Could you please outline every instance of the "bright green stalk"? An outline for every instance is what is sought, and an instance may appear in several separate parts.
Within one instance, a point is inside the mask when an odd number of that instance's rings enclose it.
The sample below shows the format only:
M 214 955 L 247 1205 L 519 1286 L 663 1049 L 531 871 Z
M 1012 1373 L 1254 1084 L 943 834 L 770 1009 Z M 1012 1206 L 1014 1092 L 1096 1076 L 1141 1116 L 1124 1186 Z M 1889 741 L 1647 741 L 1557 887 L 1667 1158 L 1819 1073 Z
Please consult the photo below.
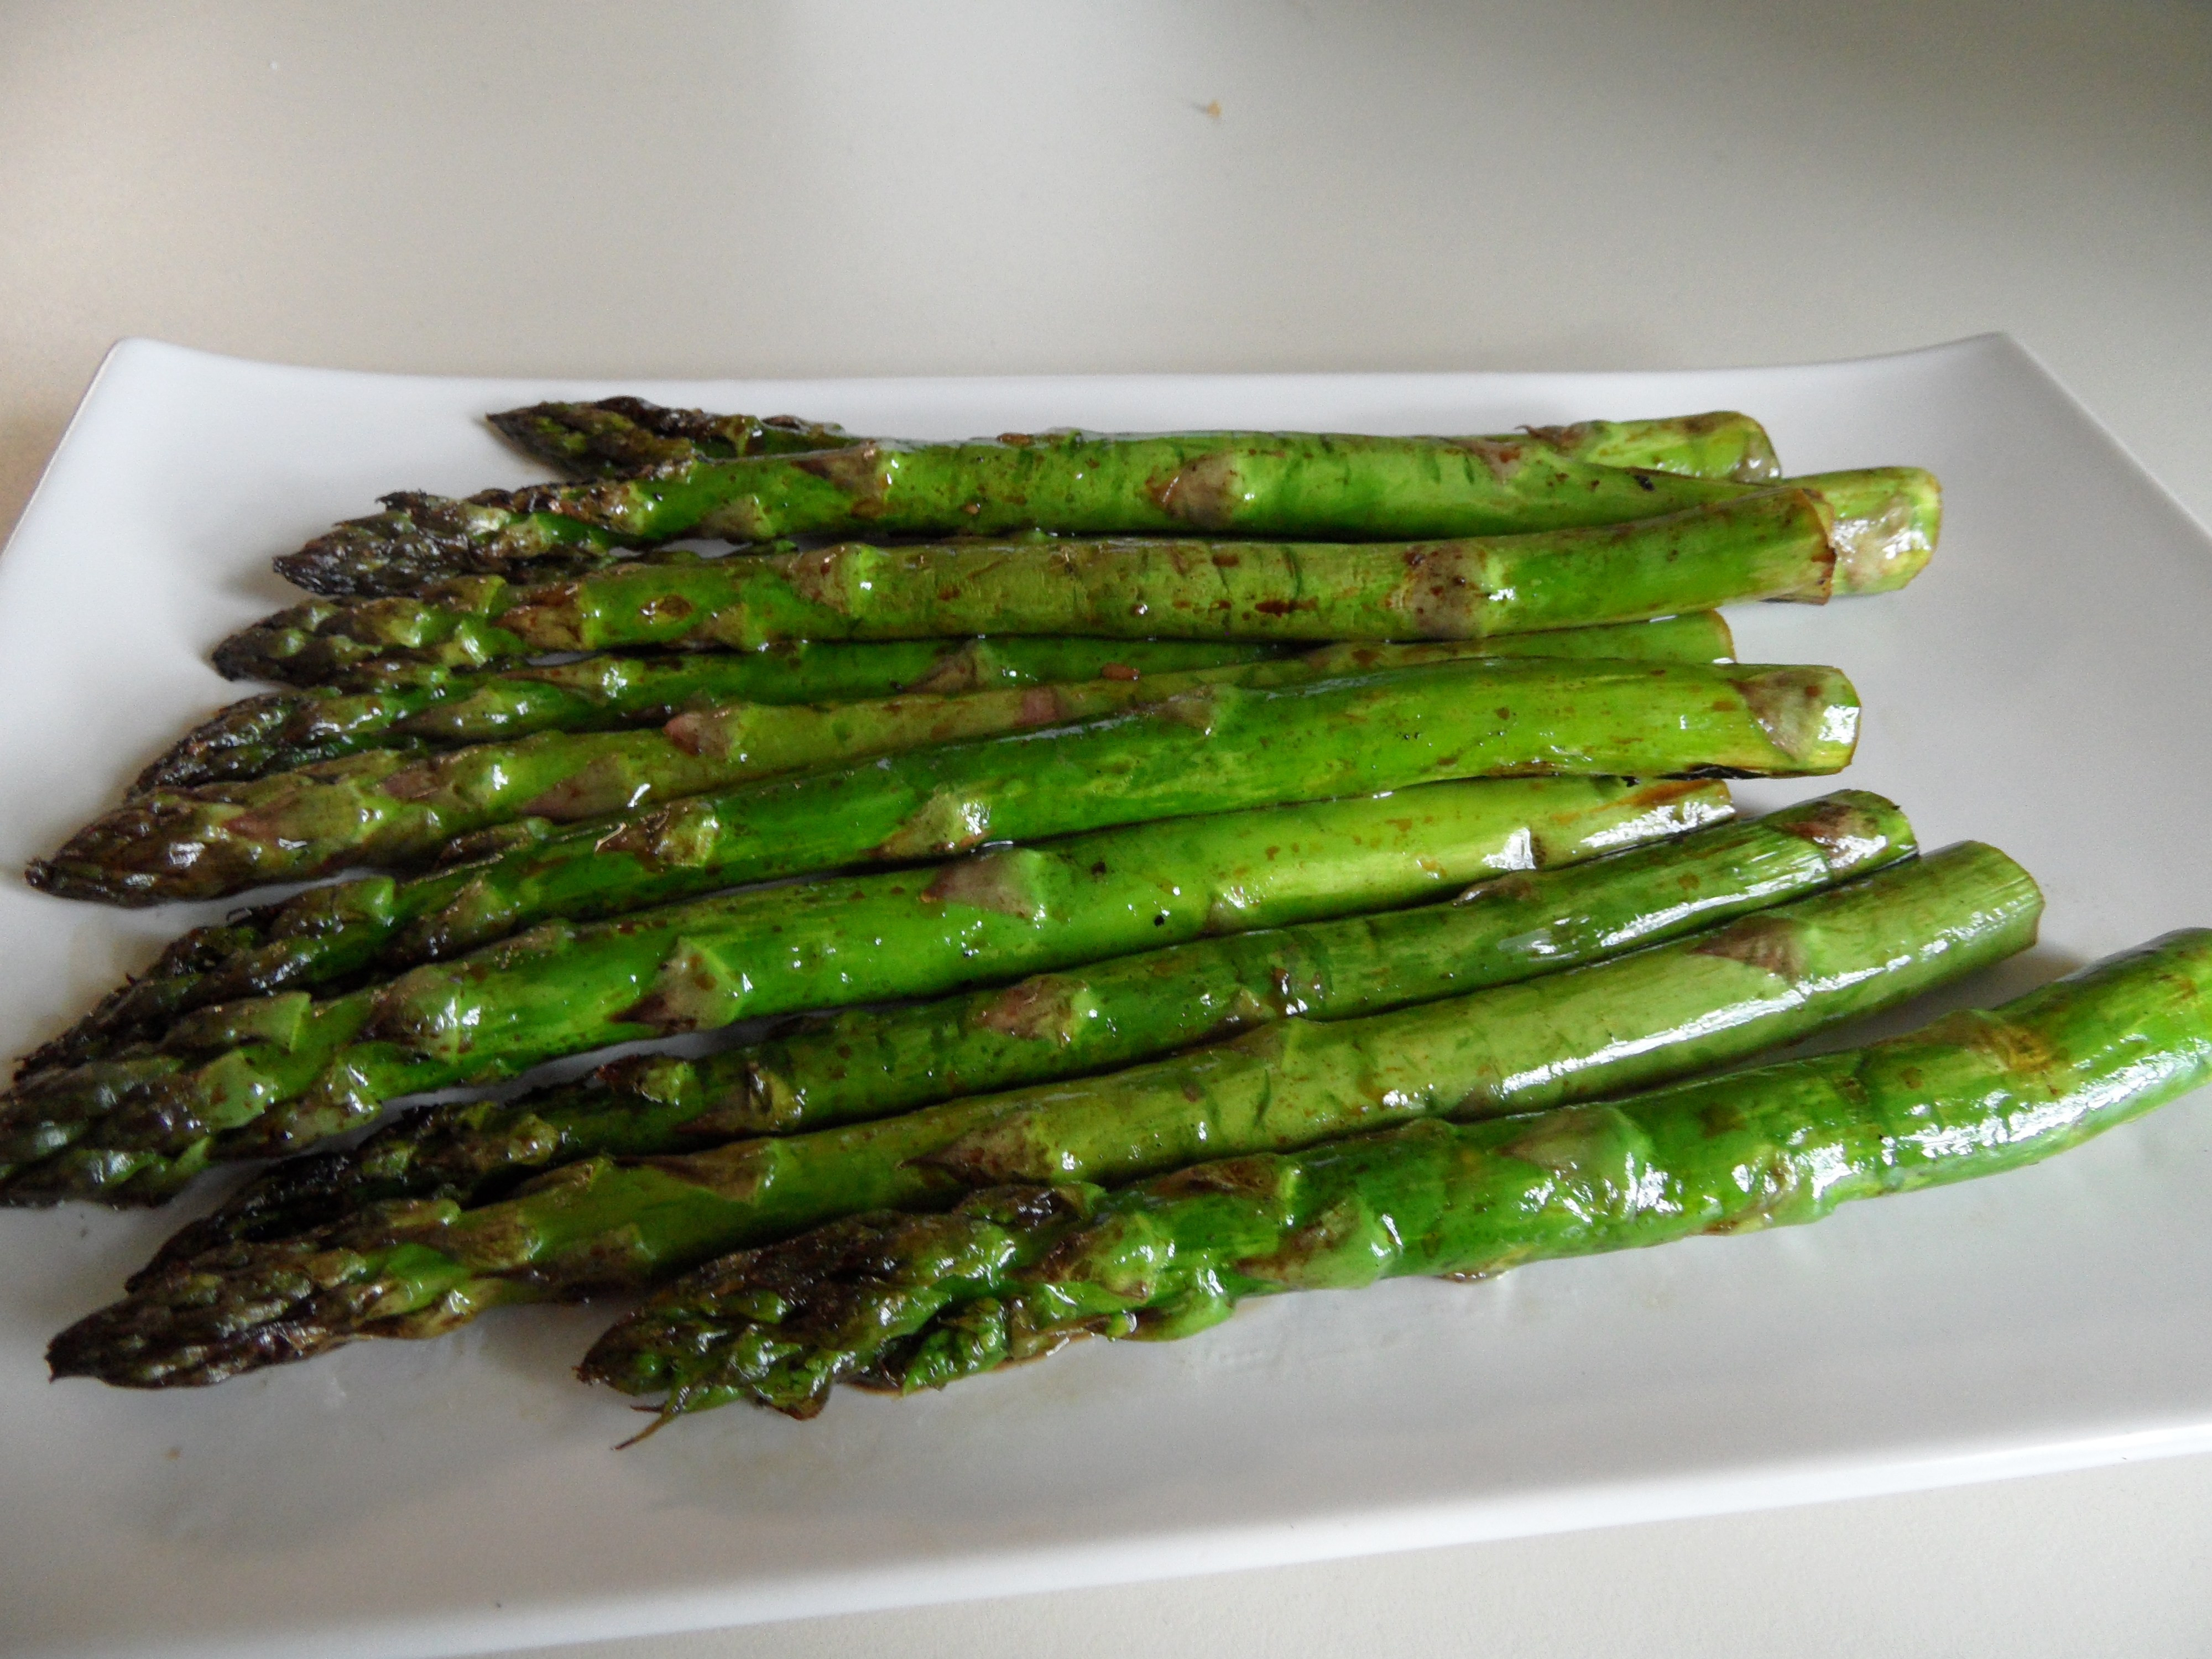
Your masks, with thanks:
M 489 421 L 523 450 L 574 472 L 612 477 L 702 459 L 852 446 L 864 441 L 834 426 L 814 425 L 786 416 L 768 419 L 665 408 L 635 398 L 617 397 L 591 403 L 548 403 L 491 415 Z M 1735 412 L 1718 411 L 1700 415 L 1626 421 L 1595 420 L 1568 425 L 1531 428 L 1491 441 L 1533 443 L 1565 458 L 1613 466 L 1647 468 L 1702 477 L 1759 482 L 1778 477 L 1779 470 L 1767 434 L 1756 421 Z
M 629 908 L 658 897 L 871 860 L 910 860 L 1141 818 L 1401 787 L 1443 778 L 1529 774 L 1799 775 L 1834 772 L 1850 760 L 1858 708 L 1849 683 L 1831 668 L 1475 659 L 1310 678 L 1297 665 L 1251 665 L 1252 684 L 1200 684 L 1116 714 L 898 752 L 682 799 L 653 813 L 508 856 L 533 872 L 552 870 L 556 844 L 591 865 L 568 873 Z M 228 895 L 263 882 L 300 879 L 346 867 L 356 855 L 308 837 L 308 825 L 273 814 L 242 813 L 201 840 L 76 842 L 27 872 L 33 885 L 67 896 L 132 904 Z M 499 933 L 512 919 L 487 887 L 496 865 L 420 878 L 410 889 L 473 915 L 495 902 Z M 1098 682 L 985 697 L 1047 696 L 1101 705 L 1146 683 Z M 157 796 L 139 830 L 185 823 L 185 802 Z M 562 803 L 541 795 L 521 804 L 536 835 Z M 428 921 L 422 902 L 411 902 L 395 927 Z M 302 897 L 308 906 L 351 905 L 344 896 Z M 1264 683 L 1279 667 L 1287 683 Z
M 726 702 L 793 703 L 849 701 L 909 693 L 944 694 L 1096 678 L 1172 672 L 1277 657 L 1292 647 L 1220 641 L 1021 637 L 854 643 L 796 641 L 750 652 L 702 652 L 659 656 L 602 655 L 549 666 L 473 672 L 423 664 L 369 664 L 331 686 L 304 687 L 236 702 L 195 730 L 141 774 L 133 793 L 252 777 L 380 747 L 416 750 L 519 738 L 544 732 L 613 730 L 660 724 L 695 708 Z M 1649 661 L 1717 662 L 1733 659 L 1733 637 L 1719 613 L 1707 611 L 1647 622 L 1505 636 L 1488 642 L 1488 654 L 1620 658 Z
M 255 777 L 379 748 L 413 751 L 518 738 L 543 732 L 616 730 L 660 724 L 694 708 L 728 702 L 783 704 L 850 701 L 915 692 L 942 693 L 1174 672 L 1263 659 L 1289 648 L 1231 642 L 1033 638 L 856 643 L 796 641 L 755 651 L 656 656 L 599 656 L 550 665 L 475 672 L 416 663 L 371 661 L 332 684 L 258 696 L 229 705 L 189 733 L 139 775 L 133 793 Z M 1617 629 L 1624 648 L 1583 653 L 1679 660 L 1721 660 L 1732 654 L 1723 623 L 1689 617 Z M 1701 628 L 1720 641 L 1705 650 Z
M 678 461 L 643 475 L 481 494 L 465 501 L 410 493 L 384 497 L 385 513 L 343 524 L 276 562 L 279 573 L 312 592 L 362 596 L 408 592 L 452 576 L 586 570 L 640 544 L 702 535 L 748 543 L 778 539 L 1003 536 L 1040 531 L 1081 535 L 1214 535 L 1314 540 L 1394 540 L 1497 535 L 1625 522 L 1726 499 L 1745 485 L 1571 460 L 1525 434 L 1504 438 L 1391 438 L 1343 434 L 1217 433 L 1123 436 L 1059 431 L 963 443 L 908 444 L 881 440 L 811 453 Z
M 1628 957 L 1391 1013 L 1337 1022 L 1280 1021 L 1224 1043 L 1106 1077 L 933 1107 L 903 1117 L 635 1165 L 594 1158 L 551 1173 L 504 1202 L 469 1212 L 451 1203 L 418 1202 L 300 1240 L 220 1250 L 161 1275 L 56 1341 L 57 1369 L 140 1387 L 210 1382 L 270 1360 L 268 1329 L 279 1328 L 286 1358 L 364 1335 L 430 1335 L 453 1328 L 486 1306 L 653 1283 L 714 1256 L 871 1208 L 947 1208 L 970 1191 L 1015 1182 L 1121 1181 L 1218 1155 L 1292 1149 L 1402 1118 L 1496 1113 L 1586 1098 L 1711 1067 L 1901 998 L 2027 945 L 2041 902 L 2030 879 L 2001 854 L 1970 845 Z
M 1725 795 L 1709 786 L 1626 785 L 1618 781 L 1511 780 L 1288 809 L 1170 820 L 914 870 L 729 893 L 586 927 L 547 923 L 475 957 L 318 1001 L 302 991 L 203 1009 L 172 1025 L 161 1048 L 22 1079 L 0 1105 L 0 1200 L 35 1203 L 81 1195 L 120 1203 L 159 1202 L 210 1160 L 289 1152 L 366 1124 L 388 1100 L 418 1091 L 511 1076 L 547 1059 L 631 1038 L 716 1027 L 755 1016 L 945 992 L 1206 935 L 1402 903 L 1483 873 L 1575 860 L 1690 827 L 1725 810 Z
M 1042 1354 L 1083 1334 L 1172 1340 L 1220 1322 L 1246 1297 L 1358 1285 L 1407 1274 L 1486 1278 L 1526 1263 L 1820 1220 L 1842 1203 L 2002 1173 L 2059 1152 L 2212 1081 L 2212 932 L 2189 929 L 2114 957 L 1993 1011 L 1956 1013 L 1910 1035 L 1861 1048 L 1686 1082 L 1617 1100 L 1463 1125 L 1425 1121 L 1290 1155 L 1260 1155 L 1204 1164 L 1110 1194 L 1073 1184 L 986 1192 L 947 1217 L 865 1216 L 719 1262 L 670 1287 L 601 1338 L 581 1373 L 630 1392 L 664 1394 L 663 1419 L 745 1398 L 808 1418 L 839 1380 L 909 1393 Z
M 775 775 L 840 766 L 865 757 L 1078 722 L 1162 703 L 1208 686 L 1291 687 L 1340 676 L 1352 652 L 1335 647 L 1299 659 L 1042 686 L 817 705 L 727 704 L 694 709 L 656 730 L 578 734 L 556 732 L 425 757 L 382 750 L 260 780 L 139 795 L 78 831 L 32 879 L 46 884 L 44 871 L 94 872 L 103 896 L 137 873 L 189 869 L 203 890 L 313 878 L 350 868 L 407 869 L 434 862 L 453 839 L 531 818 L 568 824 L 657 808 L 676 799 Z M 1474 660 L 1490 654 L 1485 644 L 1380 645 L 1357 652 L 1360 671 Z M 1564 681 L 1580 684 L 1588 671 L 1560 661 L 1549 676 L 1500 686 L 1500 720 L 1526 720 L 1534 697 L 1558 701 Z M 1543 752 L 1517 749 L 1507 759 L 1508 770 L 1585 770 L 1574 758 L 1550 767 Z
M 1074 727 L 951 745 L 698 797 L 611 828 L 510 825 L 515 843 L 453 868 L 402 880 L 376 876 L 320 888 L 185 935 L 139 981 L 114 993 L 58 1045 L 64 1052 L 106 1051 L 118 1036 L 161 1030 L 181 1011 L 449 957 L 549 919 L 606 916 L 746 882 L 858 863 L 944 856 L 991 840 L 1028 840 L 1154 818 L 1403 787 L 1498 763 L 1502 744 L 1527 738 L 1554 771 L 1568 762 L 1558 707 L 1519 732 L 1498 725 L 1494 692 L 1517 674 L 1545 677 L 1534 662 L 1446 665 L 1364 674 L 1274 692 L 1213 687 L 1165 705 Z M 1847 684 L 1828 670 L 1616 665 L 1584 683 L 1618 717 L 1618 729 L 1588 728 L 1624 772 L 1657 775 L 1704 769 L 1834 770 L 1848 761 L 1856 709 Z M 106 893 L 114 884 L 87 872 L 88 891 Z
M 1282 1018 L 1346 1018 L 1567 969 L 1771 906 L 1912 855 L 1914 842 L 1900 812 L 1881 798 L 1846 790 L 1749 822 L 1727 823 L 1588 864 L 1489 878 L 1446 904 L 1212 938 L 1024 979 L 1010 986 L 890 1009 L 862 1008 L 817 1017 L 772 1038 L 696 1060 L 653 1054 L 616 1062 L 592 1078 L 513 1098 L 417 1108 L 353 1148 L 281 1163 L 169 1242 L 149 1273 L 232 1241 L 275 1239 L 327 1224 L 374 1201 L 425 1197 L 480 1205 L 544 1169 L 600 1155 L 631 1158 L 684 1152 L 745 1135 L 785 1134 L 880 1117 L 953 1098 L 1115 1069 Z
M 1352 545 L 1185 541 L 1020 542 L 889 548 L 854 543 L 797 553 L 615 567 L 569 582 L 518 589 L 495 577 L 453 582 L 421 599 L 384 599 L 339 608 L 315 602 L 266 618 L 222 642 L 213 660 L 229 677 L 313 682 L 380 659 L 471 667 L 545 653 L 621 648 L 747 649 L 781 641 L 925 638 L 974 633 L 1297 641 L 1473 639 L 1656 617 L 1753 599 L 1826 602 L 1836 562 L 1826 502 L 1805 491 L 1778 490 L 1636 523 L 1481 540 Z

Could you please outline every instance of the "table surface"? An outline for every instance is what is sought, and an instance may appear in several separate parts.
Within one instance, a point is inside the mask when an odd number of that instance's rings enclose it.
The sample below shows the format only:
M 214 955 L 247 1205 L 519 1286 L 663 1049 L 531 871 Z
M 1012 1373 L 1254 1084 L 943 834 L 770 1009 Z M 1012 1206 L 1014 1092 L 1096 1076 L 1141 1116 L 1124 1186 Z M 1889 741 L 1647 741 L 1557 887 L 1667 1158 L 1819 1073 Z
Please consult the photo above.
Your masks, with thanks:
M 2038 352 L 2200 518 L 2212 520 L 2212 332 L 2203 319 L 2212 217 L 2212 5 L 1867 5 L 1603 0 L 1580 4 L 44 4 L 0 3 L 0 528 L 12 522 L 106 345 L 137 333 L 270 360 L 447 374 L 694 376 L 1680 367 L 1848 357 L 2004 328 Z M 618 1656 L 1152 1652 L 1583 1654 L 1601 1641 L 1658 1656 L 1742 1644 L 1797 1653 L 2196 1654 L 2212 1623 L 2202 1541 L 2212 1520 L 2212 1459 L 2194 1458 L 1987 1486 L 1264 1571 L 559 1650 Z

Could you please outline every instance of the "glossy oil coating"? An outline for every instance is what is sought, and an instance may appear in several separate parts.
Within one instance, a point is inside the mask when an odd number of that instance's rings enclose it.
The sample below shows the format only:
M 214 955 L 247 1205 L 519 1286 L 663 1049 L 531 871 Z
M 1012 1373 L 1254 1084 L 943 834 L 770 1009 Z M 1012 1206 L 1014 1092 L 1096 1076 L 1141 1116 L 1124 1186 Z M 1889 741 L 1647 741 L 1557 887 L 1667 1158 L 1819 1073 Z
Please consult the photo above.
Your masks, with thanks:
M 1026 541 L 892 548 L 851 542 L 802 552 L 617 566 L 566 582 L 521 588 L 494 576 L 454 580 L 415 599 L 385 599 L 344 606 L 318 600 L 276 614 L 229 637 L 213 655 L 228 676 L 313 684 L 382 659 L 468 668 L 547 653 L 631 648 L 745 649 L 789 640 L 899 640 L 981 633 L 1274 641 L 1470 639 L 1650 618 L 1759 599 L 1826 602 L 1836 568 L 1832 509 L 1814 492 L 1781 489 L 1630 524 L 1485 539 L 1356 545 L 1188 540 Z
M 1082 965 L 936 1001 L 824 1014 L 768 1040 L 694 1060 L 660 1054 L 619 1060 L 590 1079 L 514 1097 L 416 1109 L 351 1149 L 288 1161 L 268 1171 L 163 1247 L 156 1269 L 232 1240 L 270 1240 L 326 1224 L 367 1203 L 423 1196 L 483 1203 L 535 1171 L 601 1154 L 627 1158 L 684 1152 L 748 1134 L 786 1133 L 878 1118 L 952 1098 L 1114 1069 L 1280 1018 L 1344 1018 L 1562 969 L 1714 924 L 1911 856 L 1915 843 L 1901 813 L 1881 797 L 1846 790 L 1749 822 L 1727 823 L 1591 862 L 1490 878 L 1443 905 L 1218 936 Z
M 1178 819 L 911 871 L 732 893 L 584 926 L 549 922 L 467 959 L 319 1001 L 302 990 L 201 1008 L 169 1024 L 159 1048 L 23 1077 L 0 1103 L 0 1200 L 26 1204 L 84 1195 L 124 1204 L 160 1201 L 211 1159 L 288 1152 L 366 1123 L 389 1098 L 447 1083 L 509 1076 L 540 1060 L 640 1036 L 715 1026 L 752 1015 L 942 991 L 1176 940 L 1408 902 L 1480 874 L 1583 858 L 1696 826 L 1727 811 L 1725 792 L 1711 785 L 1536 779 L 1453 785 L 1374 799 Z
M 1539 774 L 1820 775 L 1848 764 L 1856 738 L 1858 701 L 1847 679 L 1829 667 L 1474 659 L 1312 677 L 1297 665 L 1252 665 L 1249 684 L 1200 684 L 1126 711 L 891 753 L 687 797 L 654 811 L 561 834 L 491 861 L 412 880 L 405 894 L 361 882 L 301 896 L 302 908 L 378 910 L 447 955 L 447 938 L 480 942 L 517 926 L 526 894 L 554 889 L 629 907 L 715 887 L 853 863 L 938 857 L 996 840 L 1023 840 L 1146 818 L 1393 789 L 1450 777 Z M 65 896 L 131 904 L 234 894 L 257 884 L 337 872 L 358 860 L 342 837 L 361 805 L 339 787 L 330 827 L 215 805 L 196 825 L 190 797 L 162 797 L 100 824 L 27 872 L 33 884 Z M 1107 701 L 1131 690 L 1130 683 L 1095 683 L 1103 690 L 1053 689 L 1049 696 Z M 550 830 L 532 797 L 514 831 L 535 842 Z M 538 914 L 585 914 L 568 903 Z
M 544 732 L 614 730 L 661 724 L 693 708 L 728 701 L 782 704 L 848 701 L 910 693 L 938 694 L 1175 672 L 1269 659 L 1294 647 L 1224 641 L 982 637 L 962 641 L 793 641 L 754 652 L 598 656 L 551 665 L 473 671 L 408 663 L 368 665 L 336 684 L 262 695 L 230 706 L 196 729 L 140 775 L 133 792 L 249 778 L 377 748 L 419 750 L 518 738 Z M 1505 636 L 1486 642 L 1490 654 L 1600 656 L 1663 661 L 1724 662 L 1735 654 L 1729 629 L 1717 612 L 1701 611 L 1644 623 Z
M 404 750 L 377 750 L 258 780 L 140 794 L 80 830 L 30 878 L 71 897 L 134 895 L 138 875 L 151 876 L 161 896 L 191 896 L 357 868 L 407 869 L 434 862 L 455 838 L 529 819 L 564 824 L 615 817 L 774 775 L 829 768 L 874 756 L 1067 724 L 1159 704 L 1209 686 L 1292 687 L 1358 672 L 1476 660 L 1492 654 L 1480 644 L 1334 648 L 1297 659 L 1022 688 L 822 705 L 716 704 L 678 715 L 659 730 L 578 734 L 556 732 L 422 757 Z M 1557 729 L 1537 746 L 1501 752 L 1496 771 L 1674 771 L 1679 766 L 1620 764 L 1622 757 L 1580 745 L 1569 728 L 1619 720 L 1619 713 L 1571 704 L 1595 664 L 1562 663 L 1548 673 L 1532 661 L 1518 676 L 1471 692 L 1496 701 L 1500 724 L 1515 723 L 1529 737 L 1547 719 Z M 1680 696 L 1705 694 L 1670 685 L 1659 692 L 1652 719 L 1668 722 Z M 1765 770 L 1714 749 L 1705 765 Z M 1735 684 L 1717 678 L 1713 695 L 1729 696 Z M 189 888 L 170 873 L 188 871 Z
M 1900 998 L 2026 946 L 2042 907 L 2032 881 L 2003 855 L 1971 844 L 1622 958 L 1394 1012 L 1335 1022 L 1280 1021 L 1224 1043 L 1103 1078 L 965 1101 L 816 1135 L 748 1141 L 693 1157 L 627 1165 L 597 1158 L 554 1171 L 513 1199 L 475 1212 L 428 1201 L 296 1241 L 221 1250 L 165 1273 L 57 1340 L 58 1367 L 146 1387 L 199 1382 L 365 1334 L 434 1335 L 492 1304 L 653 1282 L 723 1252 L 880 1205 L 943 1208 L 968 1191 L 1015 1182 L 1126 1179 L 1222 1153 L 1285 1149 L 1437 1112 L 1490 1113 L 1578 1099 L 1702 1070 Z
M 660 724 L 694 707 L 728 701 L 778 704 L 846 701 L 918 692 L 941 694 L 1121 675 L 1169 672 L 1261 659 L 1288 648 L 1216 641 L 1114 641 L 1036 637 L 862 643 L 796 641 L 752 652 L 589 657 L 582 660 L 484 672 L 404 662 L 368 664 L 334 684 L 262 695 L 230 705 L 193 730 L 140 774 L 133 793 L 255 777 L 374 749 L 419 750 L 518 738 L 541 732 L 611 730 Z M 1679 659 L 1707 661 L 1730 654 L 1726 643 L 1705 655 Z
M 945 1218 L 867 1217 L 717 1264 L 669 1289 L 595 1346 L 583 1374 L 634 1392 L 664 1394 L 665 1416 L 748 1398 L 808 1417 L 839 1379 L 911 1391 L 1040 1354 L 1081 1334 L 1176 1339 L 1220 1322 L 1245 1296 L 1362 1285 L 1390 1275 L 1490 1276 L 1527 1262 L 1820 1220 L 1844 1202 L 2002 1172 L 2057 1153 L 2212 1080 L 2212 933 L 2189 929 L 2114 957 L 1994 1011 L 1952 1015 L 1912 1035 L 1851 1051 L 1690 1082 L 1614 1101 L 1463 1125 L 1424 1122 L 1292 1156 L 1261 1155 L 1202 1164 L 1108 1195 L 1094 1187 L 1000 1188 Z
M 454 575 L 589 568 L 636 544 L 700 534 L 731 538 L 998 536 L 1037 530 L 1082 535 L 1211 534 L 1310 539 L 1387 540 L 1504 534 L 1629 521 L 1725 498 L 1743 485 L 1576 460 L 1523 434 L 1501 438 L 1391 438 L 1344 434 L 1227 432 L 1121 436 L 1063 431 L 952 444 L 915 444 L 881 440 L 811 453 L 680 459 L 642 475 L 483 494 L 464 501 L 411 493 L 385 497 L 385 513 L 343 524 L 276 563 L 280 574 L 312 592 L 361 596 L 404 593 Z
M 617 476 L 696 459 L 847 447 L 866 441 L 836 427 L 807 422 L 792 416 L 762 418 L 666 408 L 637 398 L 617 397 L 590 403 L 551 402 L 489 415 L 493 426 L 525 452 L 584 476 Z M 1696 415 L 1534 427 L 1488 440 L 1498 443 L 1531 442 L 1567 459 L 1754 483 L 1777 477 L 1780 472 L 1768 434 L 1757 421 L 1733 410 Z
M 1276 692 L 1211 687 L 1160 707 L 1076 726 L 969 743 L 695 798 L 641 817 L 557 832 L 541 820 L 509 825 L 509 842 L 453 869 L 403 880 L 374 876 L 317 890 L 185 935 L 135 982 L 117 991 L 34 1063 L 105 1050 L 113 1035 L 161 1029 L 179 1010 L 448 957 L 548 918 L 605 915 L 751 880 L 872 860 L 937 856 L 996 839 L 1028 839 L 1164 816 L 1399 787 L 1474 769 L 1465 745 L 1512 738 L 1489 704 L 1462 694 L 1533 665 L 1475 663 L 1373 672 Z M 1605 698 L 1625 713 L 1620 769 L 1662 773 L 1701 766 L 1832 771 L 1849 758 L 1856 702 L 1832 671 L 1785 670 L 1729 680 L 1740 670 L 1621 665 Z M 1620 675 L 1721 677 L 1732 690 L 1686 712 L 1680 729 L 1661 733 Z M 48 880 L 82 884 L 85 896 L 156 896 L 170 884 L 161 871 L 111 874 L 56 869 Z M 1598 770 L 1553 758 L 1547 769 Z

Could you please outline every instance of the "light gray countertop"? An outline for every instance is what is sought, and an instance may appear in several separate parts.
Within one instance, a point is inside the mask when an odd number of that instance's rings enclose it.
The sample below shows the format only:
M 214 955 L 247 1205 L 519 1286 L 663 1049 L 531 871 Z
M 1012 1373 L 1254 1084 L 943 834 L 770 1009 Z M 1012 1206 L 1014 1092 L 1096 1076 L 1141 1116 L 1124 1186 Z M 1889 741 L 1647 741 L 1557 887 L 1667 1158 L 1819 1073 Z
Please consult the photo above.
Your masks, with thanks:
M 11 522 L 106 344 L 138 333 L 258 358 L 420 372 L 680 377 L 1439 368 L 1639 368 L 1805 361 L 1886 351 L 2002 328 L 2033 349 L 2202 519 L 2212 519 L 2212 6 L 1707 3 L 1091 5 L 71 4 L 0 0 L 0 525 Z M 1261 1572 L 562 1650 L 600 1655 L 1209 1654 L 1711 1652 L 2201 1653 L 2212 1624 L 2200 1555 L 2212 1522 L 2212 1461 L 2189 1459 L 1967 1489 Z

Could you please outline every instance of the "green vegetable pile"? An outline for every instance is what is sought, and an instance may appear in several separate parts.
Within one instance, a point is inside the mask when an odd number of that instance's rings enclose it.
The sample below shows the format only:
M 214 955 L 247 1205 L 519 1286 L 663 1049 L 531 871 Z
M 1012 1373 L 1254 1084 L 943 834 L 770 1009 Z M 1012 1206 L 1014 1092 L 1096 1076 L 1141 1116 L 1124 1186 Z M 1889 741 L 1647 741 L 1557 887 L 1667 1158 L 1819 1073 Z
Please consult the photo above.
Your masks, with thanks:
M 1076 1335 L 1173 1339 L 1225 1318 L 1243 1297 L 1410 1273 L 1487 1275 L 1527 1261 L 1820 1218 L 1842 1200 L 1990 1173 L 2046 1155 L 2197 1086 L 2212 1070 L 2212 932 L 2178 933 L 2005 1006 L 1857 1050 L 1743 1069 L 1761 1051 L 1912 998 L 2031 945 L 2044 900 L 2027 871 L 1976 842 L 1924 854 L 1894 804 L 1849 788 L 1741 819 L 1726 779 L 1832 775 L 1851 758 L 1861 709 L 1836 668 L 1735 663 L 1720 605 L 1886 593 L 1908 584 L 1936 548 L 1941 492 L 1909 466 L 1784 479 L 1759 425 L 1729 413 L 1429 439 L 1240 432 L 915 443 L 617 398 L 494 415 L 501 433 L 577 480 L 456 500 L 402 494 L 276 562 L 313 596 L 220 644 L 226 674 L 278 684 L 200 724 L 27 878 L 57 896 L 134 905 L 321 881 L 191 932 L 24 1061 L 0 1103 L 0 1203 L 159 1204 L 223 1163 L 271 1161 L 49 1349 L 52 1371 L 138 1388 L 204 1384 L 368 1336 L 434 1336 L 502 1304 L 643 1292 L 583 1361 L 584 1377 L 657 1400 L 655 1421 L 739 1399 L 811 1417 L 840 1382 L 905 1393 L 1046 1353 Z M 577 1081 L 527 1086 L 536 1067 L 614 1043 L 723 1032 L 703 1053 L 632 1052 Z

